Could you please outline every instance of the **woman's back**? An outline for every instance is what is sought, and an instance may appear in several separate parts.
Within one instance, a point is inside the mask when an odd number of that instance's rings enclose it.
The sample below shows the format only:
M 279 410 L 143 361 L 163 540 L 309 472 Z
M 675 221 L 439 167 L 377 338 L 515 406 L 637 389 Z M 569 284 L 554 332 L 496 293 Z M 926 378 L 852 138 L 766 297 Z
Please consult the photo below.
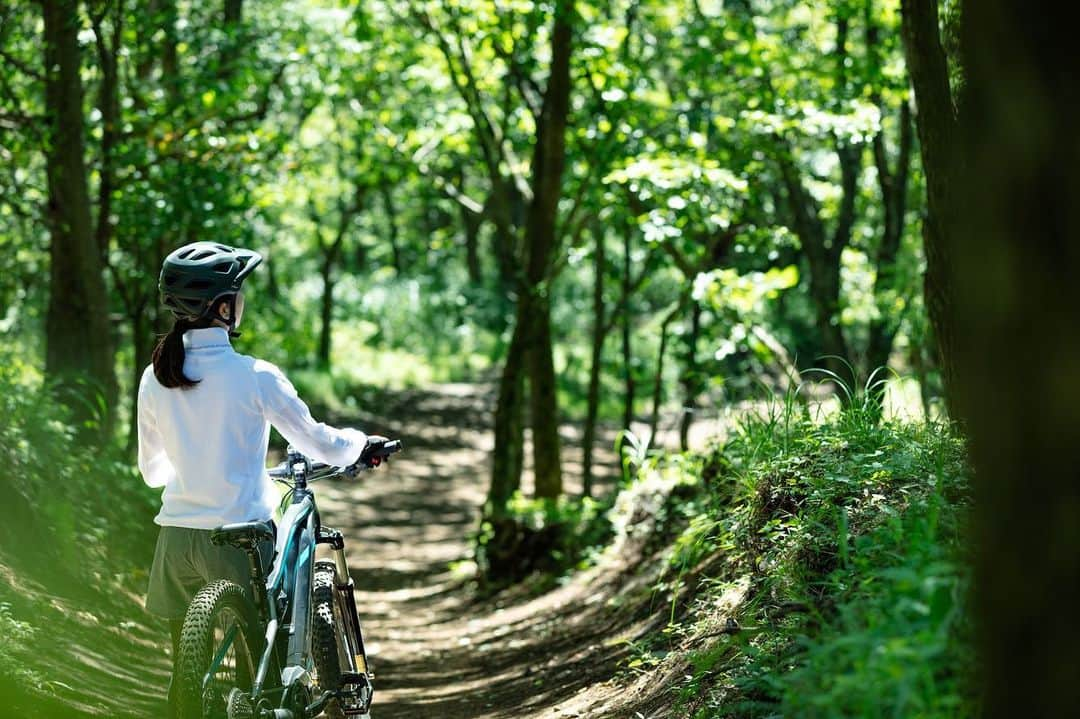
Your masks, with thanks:
M 271 423 L 302 453 L 329 464 L 346 465 L 356 460 L 368 440 L 363 432 L 352 429 L 336 429 L 315 421 L 287 378 L 273 364 L 234 352 L 224 328 L 191 329 L 184 333 L 184 374 L 196 384 L 186 388 L 167 388 L 158 381 L 151 366 L 143 374 L 139 395 L 140 468 L 148 485 L 163 488 L 162 509 L 155 521 L 160 525 L 207 529 L 229 523 L 270 518 L 279 498 L 264 469 Z

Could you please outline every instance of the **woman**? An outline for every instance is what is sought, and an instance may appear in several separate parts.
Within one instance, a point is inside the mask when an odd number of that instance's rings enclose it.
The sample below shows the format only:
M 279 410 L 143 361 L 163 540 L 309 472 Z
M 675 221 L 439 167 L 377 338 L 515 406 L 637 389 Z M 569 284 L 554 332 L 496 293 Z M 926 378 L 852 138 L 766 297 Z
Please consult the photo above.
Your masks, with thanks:
M 176 317 L 171 331 L 156 345 L 152 365 L 143 372 L 138 394 L 139 467 L 148 486 L 164 488 L 161 511 L 154 520 L 160 527 L 147 594 L 147 610 L 169 620 L 175 658 L 183 618 L 194 594 L 209 581 L 225 577 L 247 587 L 249 576 L 247 558 L 240 549 L 211 545 L 210 530 L 223 524 L 271 519 L 280 498 L 264 469 L 271 424 L 299 451 L 316 460 L 343 467 L 357 461 L 369 438 L 356 429 L 337 429 L 316 422 L 288 379 L 274 364 L 236 353 L 230 343 L 245 310 L 241 284 L 263 259 L 257 252 L 201 241 L 177 249 L 166 258 L 159 280 L 162 302 Z M 267 562 L 273 549 L 268 544 L 262 550 Z

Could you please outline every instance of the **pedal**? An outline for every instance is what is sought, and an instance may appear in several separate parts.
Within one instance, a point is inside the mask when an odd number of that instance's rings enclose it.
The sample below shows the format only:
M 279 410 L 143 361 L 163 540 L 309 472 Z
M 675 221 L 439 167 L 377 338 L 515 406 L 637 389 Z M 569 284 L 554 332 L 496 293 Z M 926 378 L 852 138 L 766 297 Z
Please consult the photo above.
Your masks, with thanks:
M 373 699 L 373 688 L 367 674 L 359 673 L 341 673 L 342 686 L 339 696 L 339 704 L 345 716 L 362 717 L 368 714 Z

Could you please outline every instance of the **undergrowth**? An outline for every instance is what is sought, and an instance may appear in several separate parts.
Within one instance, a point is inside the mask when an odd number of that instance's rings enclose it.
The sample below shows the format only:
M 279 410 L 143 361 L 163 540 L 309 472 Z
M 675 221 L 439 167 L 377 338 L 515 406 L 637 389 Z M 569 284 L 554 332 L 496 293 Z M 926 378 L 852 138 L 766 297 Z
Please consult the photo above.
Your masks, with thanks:
M 612 528 L 607 516 L 608 504 L 588 498 L 529 499 L 516 492 L 501 517 L 485 517 L 474 540 L 475 553 L 481 592 L 490 593 L 526 579 L 532 592 L 544 592 L 572 570 L 583 568 L 593 562 L 612 536 Z
M 969 489 L 963 442 L 945 425 L 881 421 L 876 409 L 859 402 L 823 422 L 812 419 L 806 406 L 790 401 L 742 418 L 729 437 L 701 454 L 653 459 L 643 466 L 638 485 L 664 477 L 670 489 L 663 503 L 650 511 L 662 519 L 648 530 L 668 546 L 665 568 L 653 591 L 656 598 L 667 598 L 668 627 L 636 641 L 627 672 L 666 680 L 671 716 L 713 719 L 724 717 L 946 717 L 974 715 L 971 630 L 967 601 L 971 578 L 963 547 Z
M 146 487 L 125 454 L 91 424 L 78 427 L 37 373 L 15 356 L 0 354 L 0 492 L 6 500 L 4 519 L 0 524 L 0 706 L 11 708 L 23 701 L 36 711 L 19 716 L 44 716 L 45 706 L 62 682 L 39 666 L 41 659 L 35 647 L 43 642 L 56 643 L 62 617 L 74 606 L 88 614 L 100 614 L 123 602 L 110 596 L 120 586 L 139 592 L 145 585 L 145 572 L 153 552 L 156 528 L 152 521 L 157 507 L 156 493 Z

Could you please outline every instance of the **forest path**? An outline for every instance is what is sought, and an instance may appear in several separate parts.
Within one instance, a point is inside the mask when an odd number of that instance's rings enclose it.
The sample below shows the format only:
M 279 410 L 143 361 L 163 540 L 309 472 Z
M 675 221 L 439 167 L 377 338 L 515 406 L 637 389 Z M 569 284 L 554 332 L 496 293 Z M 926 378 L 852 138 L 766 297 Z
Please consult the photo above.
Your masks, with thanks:
M 365 412 L 329 417 L 336 423 L 403 439 L 406 449 L 385 466 L 354 481 L 320 483 L 315 490 L 324 522 L 343 531 L 375 680 L 374 719 L 528 719 L 543 717 L 633 717 L 624 707 L 636 697 L 608 681 L 631 650 L 627 642 L 655 625 L 650 588 L 639 578 L 628 581 L 617 562 L 580 573 L 551 591 L 532 598 L 519 586 L 488 600 L 478 600 L 467 579 L 452 569 L 454 562 L 468 562 L 489 478 L 493 392 L 487 385 L 441 385 L 425 389 L 386 393 L 364 403 Z M 0 680 L 0 717 L 19 715 L 156 719 L 165 716 L 164 695 L 170 672 L 166 626 L 142 608 L 145 577 L 107 578 L 62 599 L 0 562 L 0 600 L 8 596 L 15 617 L 37 614 L 48 635 L 26 645 L 24 660 L 50 686 L 52 697 L 27 700 L 27 713 L 9 705 Z M 580 430 L 568 425 L 562 428 L 567 491 L 577 493 L 580 487 Z M 598 472 L 609 478 L 616 474 L 612 432 L 604 432 L 597 444 Z M 527 471 L 523 488 L 529 492 L 531 480 Z
M 493 398 L 487 388 L 474 385 L 443 385 L 434 389 L 389 395 L 382 405 L 356 422 L 365 430 L 403 439 L 407 450 L 376 472 L 364 475 L 359 483 L 322 485 L 317 492 L 324 522 L 344 532 L 377 693 L 372 715 L 376 719 L 601 716 L 584 710 L 602 700 L 605 691 L 593 685 L 611 676 L 614 656 L 623 653 L 625 647 L 608 645 L 607 623 L 590 622 L 591 612 L 580 610 L 604 597 L 578 581 L 534 598 L 511 596 L 480 603 L 451 565 L 471 558 L 470 534 L 475 533 L 488 482 Z M 580 450 L 572 427 L 563 430 L 568 489 L 580 487 Z M 611 475 L 615 460 L 608 436 L 597 451 L 601 471 Z M 595 661 L 598 650 L 611 661 Z

